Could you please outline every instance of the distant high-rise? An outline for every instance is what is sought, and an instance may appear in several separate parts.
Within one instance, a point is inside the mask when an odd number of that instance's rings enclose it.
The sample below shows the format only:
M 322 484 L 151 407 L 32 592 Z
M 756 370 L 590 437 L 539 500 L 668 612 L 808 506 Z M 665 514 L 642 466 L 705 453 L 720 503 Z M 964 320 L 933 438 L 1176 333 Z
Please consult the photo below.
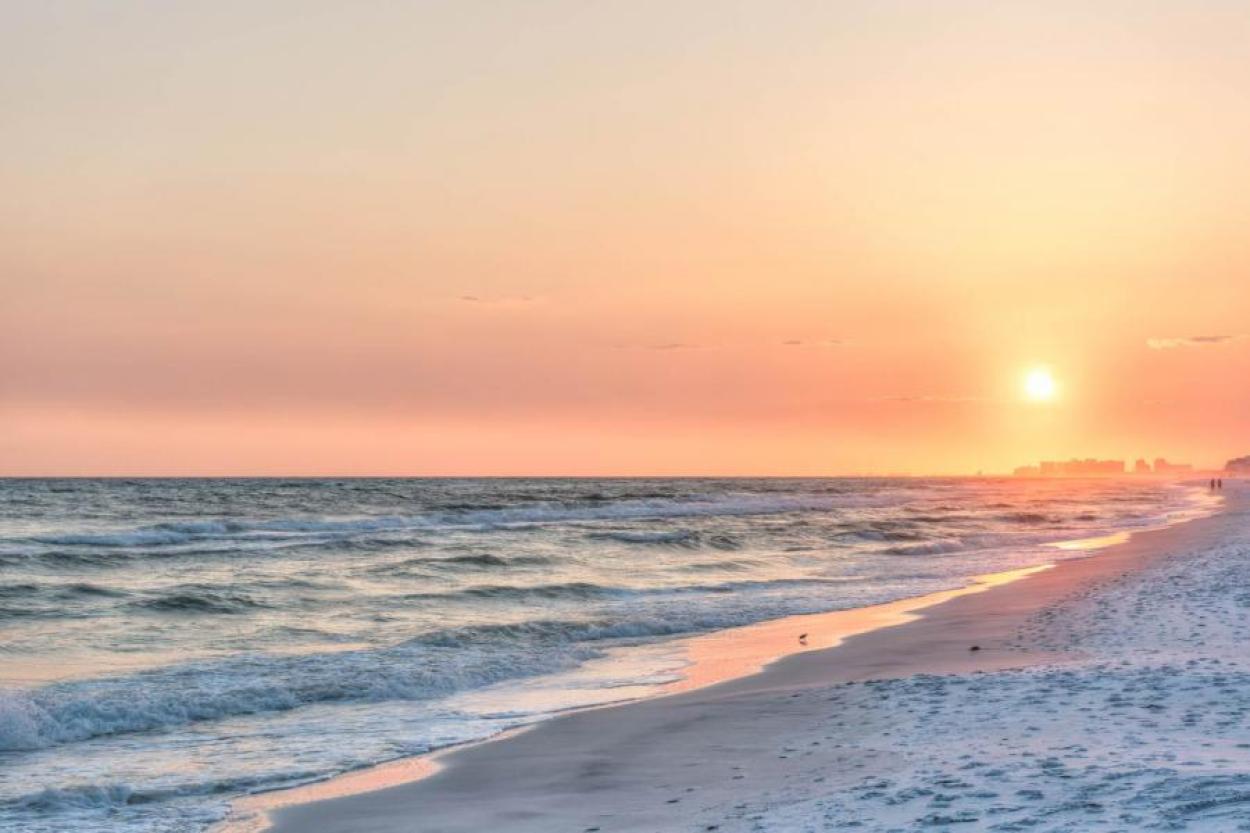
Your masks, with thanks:
M 1045 460 L 1035 465 L 1022 465 L 1013 470 L 1016 477 L 1083 477 L 1116 476 L 1127 473 L 1128 468 L 1123 460 L 1101 460 L 1093 458 L 1078 459 L 1074 458 L 1066 461 Z M 1191 474 L 1194 470 L 1193 465 L 1186 463 L 1172 463 L 1161 457 L 1155 459 L 1153 466 L 1144 458 L 1136 458 L 1131 471 L 1137 475 L 1156 475 L 1173 476 Z M 1250 456 L 1228 461 L 1225 470 L 1250 473 Z
M 1125 474 L 1125 462 L 1118 460 L 1100 460 L 1089 458 L 1083 460 L 1073 459 L 1066 461 L 1043 461 L 1037 466 L 1022 466 L 1015 469 L 1016 476 L 1069 477 L 1111 476 Z

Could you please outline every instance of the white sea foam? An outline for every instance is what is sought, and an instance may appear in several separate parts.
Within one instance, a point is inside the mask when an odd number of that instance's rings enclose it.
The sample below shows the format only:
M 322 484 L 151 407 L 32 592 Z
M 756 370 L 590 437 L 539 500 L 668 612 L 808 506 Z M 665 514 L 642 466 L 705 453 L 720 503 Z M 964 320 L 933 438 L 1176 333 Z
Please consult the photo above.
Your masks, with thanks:
M 513 651 L 484 648 L 480 642 L 475 650 L 433 645 L 406 645 L 380 651 L 285 657 L 260 657 L 159 669 L 136 675 L 59 683 L 31 690 L 0 692 L 0 751 L 29 750 L 82 741 L 101 736 L 148 731 L 234 716 L 285 711 L 319 703 L 400 701 L 429 699 L 497 682 L 570 668 L 594 655 L 593 650 L 568 647 L 556 650 L 527 652 L 522 663 Z
M 614 700 L 662 672 L 647 652 L 662 639 L 794 614 L 858 606 L 960 585 L 970 576 L 1071 555 L 1040 544 L 1158 522 L 1191 506 L 1188 492 L 1143 484 L 1085 484 L 1072 490 L 987 481 L 355 481 L 336 482 L 192 481 L 71 482 L 53 485 L 0 483 L 21 498 L 0 503 L 0 557 L 15 592 L 0 593 L 7 664 L 0 671 L 0 744 L 7 770 L 0 784 L 0 832 L 196 830 L 217 811 L 215 792 L 316 777 L 436 746 L 477 738 L 570 704 Z M 532 711 L 516 707 L 509 692 L 548 678 L 561 690 Z M 68 678 L 50 681 L 39 675 L 63 662 Z M 462 702 L 472 693 L 488 706 L 470 714 Z M 588 672 L 606 662 L 619 673 Z

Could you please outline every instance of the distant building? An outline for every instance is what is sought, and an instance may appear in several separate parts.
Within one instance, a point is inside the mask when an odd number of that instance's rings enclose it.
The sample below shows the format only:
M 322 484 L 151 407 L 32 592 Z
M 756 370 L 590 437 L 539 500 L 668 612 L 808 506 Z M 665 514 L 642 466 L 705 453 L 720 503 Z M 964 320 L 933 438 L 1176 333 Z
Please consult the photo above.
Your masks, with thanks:
M 1022 466 L 1014 470 L 1016 476 L 1031 477 L 1082 477 L 1123 475 L 1126 469 L 1124 461 L 1116 460 L 1100 460 L 1088 458 L 1083 460 L 1073 459 L 1066 461 L 1043 461 L 1037 466 Z
M 1074 458 L 1066 461 L 1042 461 L 1036 465 L 1026 465 L 1015 468 L 1014 475 L 1020 477 L 1096 477 L 1124 475 L 1127 471 L 1126 463 L 1120 460 L 1078 459 Z M 1157 475 L 1172 476 L 1192 474 L 1195 468 L 1189 463 L 1170 463 L 1164 458 L 1157 458 L 1152 466 L 1145 458 L 1138 458 L 1134 463 L 1132 470 L 1137 475 Z M 1227 462 L 1225 469 L 1230 472 L 1242 472 L 1250 476 L 1250 455 Z
M 1194 467 L 1190 464 L 1170 463 L 1165 458 L 1157 458 L 1154 463 L 1154 474 L 1173 475 L 1191 473 Z
M 1123 475 L 1126 469 L 1124 461 L 1118 460 L 1101 460 L 1087 459 L 1076 463 L 1070 473 L 1083 475 Z
M 1225 470 L 1231 473 L 1246 474 L 1250 474 L 1250 455 L 1232 459 L 1224 465 Z

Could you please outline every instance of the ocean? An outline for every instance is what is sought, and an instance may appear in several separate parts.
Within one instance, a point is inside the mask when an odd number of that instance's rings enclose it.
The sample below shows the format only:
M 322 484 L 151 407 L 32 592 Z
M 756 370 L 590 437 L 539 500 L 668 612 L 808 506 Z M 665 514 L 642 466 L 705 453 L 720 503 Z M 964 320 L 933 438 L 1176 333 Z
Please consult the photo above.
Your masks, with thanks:
M 1147 480 L 847 479 L 376 479 L 0 480 L 0 832 L 200 832 L 219 820 L 235 796 L 309 781 L 493 734 L 567 709 L 645 696 L 681 677 L 686 662 L 676 638 L 790 615 L 859 607 L 964 585 L 973 576 L 1091 554 L 1059 543 L 1174 523 L 1209 511 L 1212 499 L 1203 489 Z

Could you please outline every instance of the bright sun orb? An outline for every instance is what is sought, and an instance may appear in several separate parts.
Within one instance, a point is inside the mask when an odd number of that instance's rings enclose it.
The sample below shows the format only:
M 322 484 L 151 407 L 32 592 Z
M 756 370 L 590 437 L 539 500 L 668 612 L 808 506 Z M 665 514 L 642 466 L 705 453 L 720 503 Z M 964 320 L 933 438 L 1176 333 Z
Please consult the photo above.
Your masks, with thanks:
M 1038 368 L 1030 371 L 1025 378 L 1024 385 L 1024 391 L 1027 398 L 1033 401 L 1041 402 L 1053 399 L 1056 393 L 1056 382 L 1048 369 Z

